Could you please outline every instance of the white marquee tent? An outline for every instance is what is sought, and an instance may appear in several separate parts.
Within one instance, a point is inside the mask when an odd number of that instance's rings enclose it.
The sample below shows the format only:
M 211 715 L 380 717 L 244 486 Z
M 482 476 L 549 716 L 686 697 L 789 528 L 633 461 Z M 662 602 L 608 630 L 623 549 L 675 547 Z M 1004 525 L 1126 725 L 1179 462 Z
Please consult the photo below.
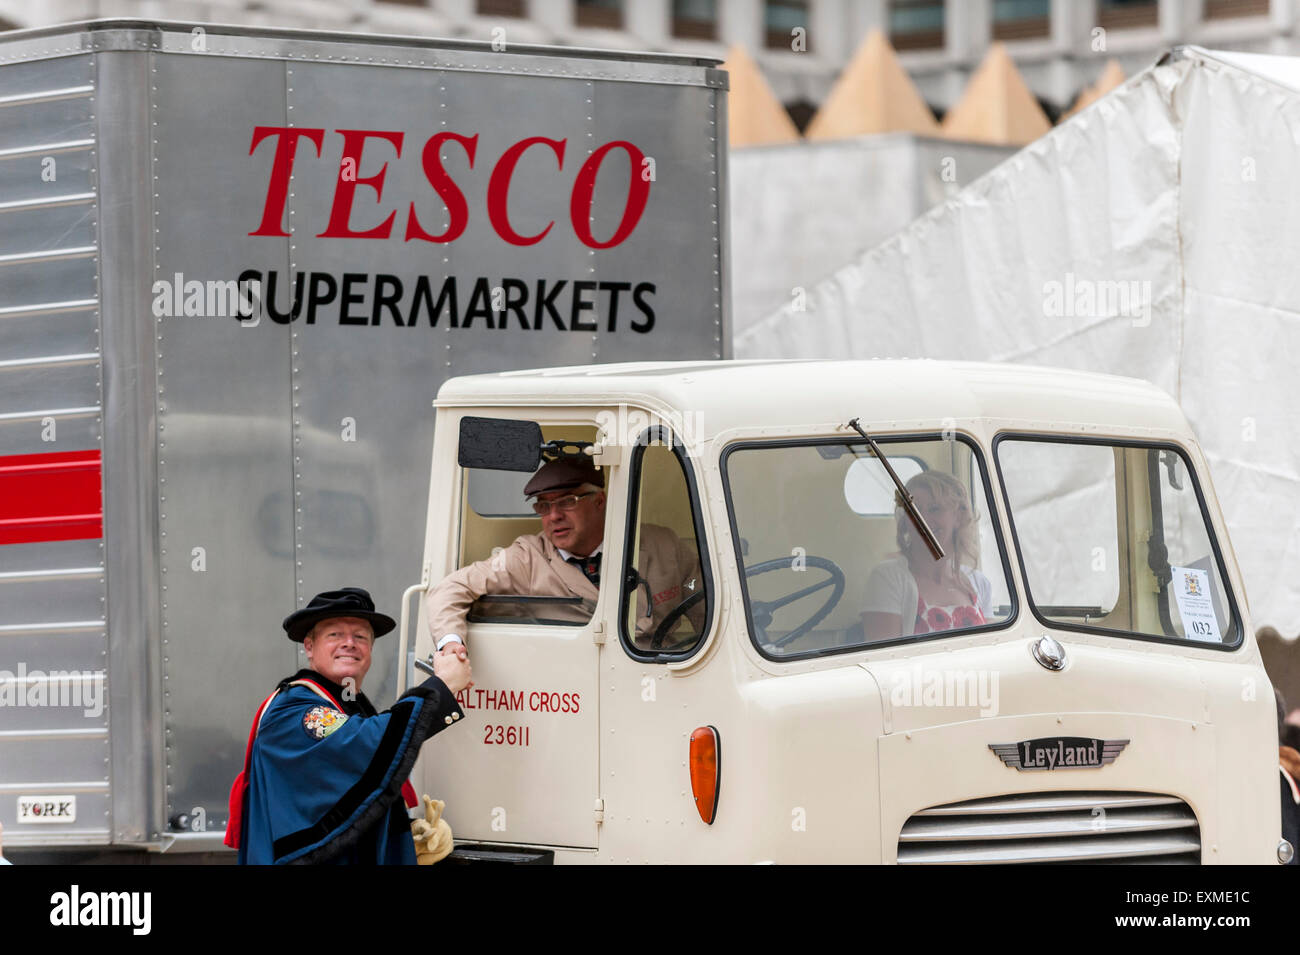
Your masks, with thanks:
M 1210 460 L 1216 487 L 1244 573 L 1255 626 L 1272 625 L 1288 636 L 1300 631 L 1300 398 L 1295 364 L 1300 361 L 1300 59 L 1217 52 L 1185 46 L 1062 124 L 882 244 L 859 255 L 809 290 L 805 311 L 788 304 L 763 318 L 737 311 L 735 337 L 736 357 L 923 357 L 1017 362 L 1101 371 L 1148 379 L 1172 394 L 1184 408 Z

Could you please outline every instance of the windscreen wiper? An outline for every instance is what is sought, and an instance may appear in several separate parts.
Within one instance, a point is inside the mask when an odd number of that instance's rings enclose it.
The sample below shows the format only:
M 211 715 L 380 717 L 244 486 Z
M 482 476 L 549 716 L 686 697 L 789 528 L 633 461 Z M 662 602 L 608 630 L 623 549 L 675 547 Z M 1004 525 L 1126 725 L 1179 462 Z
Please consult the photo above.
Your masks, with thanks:
M 916 507 L 913 499 L 883 453 L 872 439 L 861 427 L 858 419 L 854 418 L 847 424 L 861 435 L 895 484 L 897 489 L 897 496 L 908 516 L 924 540 L 935 560 L 943 559 L 944 551 Z

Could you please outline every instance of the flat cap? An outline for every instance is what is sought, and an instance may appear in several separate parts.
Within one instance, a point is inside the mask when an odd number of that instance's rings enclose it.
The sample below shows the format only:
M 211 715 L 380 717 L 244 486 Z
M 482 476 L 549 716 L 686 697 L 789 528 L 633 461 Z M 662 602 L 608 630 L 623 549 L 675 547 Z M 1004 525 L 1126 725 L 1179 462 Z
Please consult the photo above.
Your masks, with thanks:
M 541 466 L 524 487 L 524 497 L 530 497 L 553 491 L 575 488 L 584 484 L 590 484 L 603 488 L 605 484 L 604 474 L 600 468 L 596 467 L 589 457 L 575 458 L 564 457 L 547 463 Z

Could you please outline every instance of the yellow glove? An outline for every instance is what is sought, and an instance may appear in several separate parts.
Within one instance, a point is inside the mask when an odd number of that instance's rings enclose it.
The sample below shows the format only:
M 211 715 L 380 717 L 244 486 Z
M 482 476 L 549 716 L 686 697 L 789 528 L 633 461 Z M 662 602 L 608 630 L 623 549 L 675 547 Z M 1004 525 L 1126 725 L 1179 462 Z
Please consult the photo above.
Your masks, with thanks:
M 433 799 L 426 794 L 421 797 L 425 807 L 425 818 L 412 823 L 412 833 L 415 843 L 418 865 L 431 865 L 446 857 L 453 850 L 453 836 L 449 824 L 440 817 L 445 808 L 445 802 Z
M 418 846 L 422 843 L 426 843 L 435 830 L 425 819 L 419 819 L 413 821 L 411 825 L 411 831 L 413 839 Z

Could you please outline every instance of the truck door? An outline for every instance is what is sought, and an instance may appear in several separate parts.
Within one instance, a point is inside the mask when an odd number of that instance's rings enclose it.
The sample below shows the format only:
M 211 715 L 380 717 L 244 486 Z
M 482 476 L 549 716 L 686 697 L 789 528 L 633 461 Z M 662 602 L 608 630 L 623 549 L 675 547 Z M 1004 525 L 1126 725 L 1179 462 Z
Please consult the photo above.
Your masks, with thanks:
M 440 505 L 448 511 L 445 566 L 453 579 L 490 590 L 469 606 L 467 642 L 475 684 L 457 695 L 466 717 L 460 725 L 438 735 L 425 749 L 415 780 L 430 795 L 447 801 L 445 815 L 458 841 L 596 848 L 597 842 L 598 748 L 597 697 L 598 642 L 603 636 L 597 606 L 618 596 L 618 574 L 566 562 L 543 534 L 543 521 L 522 493 L 531 473 L 456 467 L 457 481 L 441 504 L 431 495 L 431 543 Z M 438 588 L 439 574 L 422 608 L 415 647 L 423 659 L 443 633 L 430 634 L 430 626 L 450 630 L 444 610 L 449 590 Z M 576 501 L 563 499 L 552 506 L 569 508 L 565 521 L 597 521 L 610 545 L 607 499 L 611 469 L 601 469 L 605 487 Z M 543 426 L 543 440 L 594 441 L 594 424 Z

